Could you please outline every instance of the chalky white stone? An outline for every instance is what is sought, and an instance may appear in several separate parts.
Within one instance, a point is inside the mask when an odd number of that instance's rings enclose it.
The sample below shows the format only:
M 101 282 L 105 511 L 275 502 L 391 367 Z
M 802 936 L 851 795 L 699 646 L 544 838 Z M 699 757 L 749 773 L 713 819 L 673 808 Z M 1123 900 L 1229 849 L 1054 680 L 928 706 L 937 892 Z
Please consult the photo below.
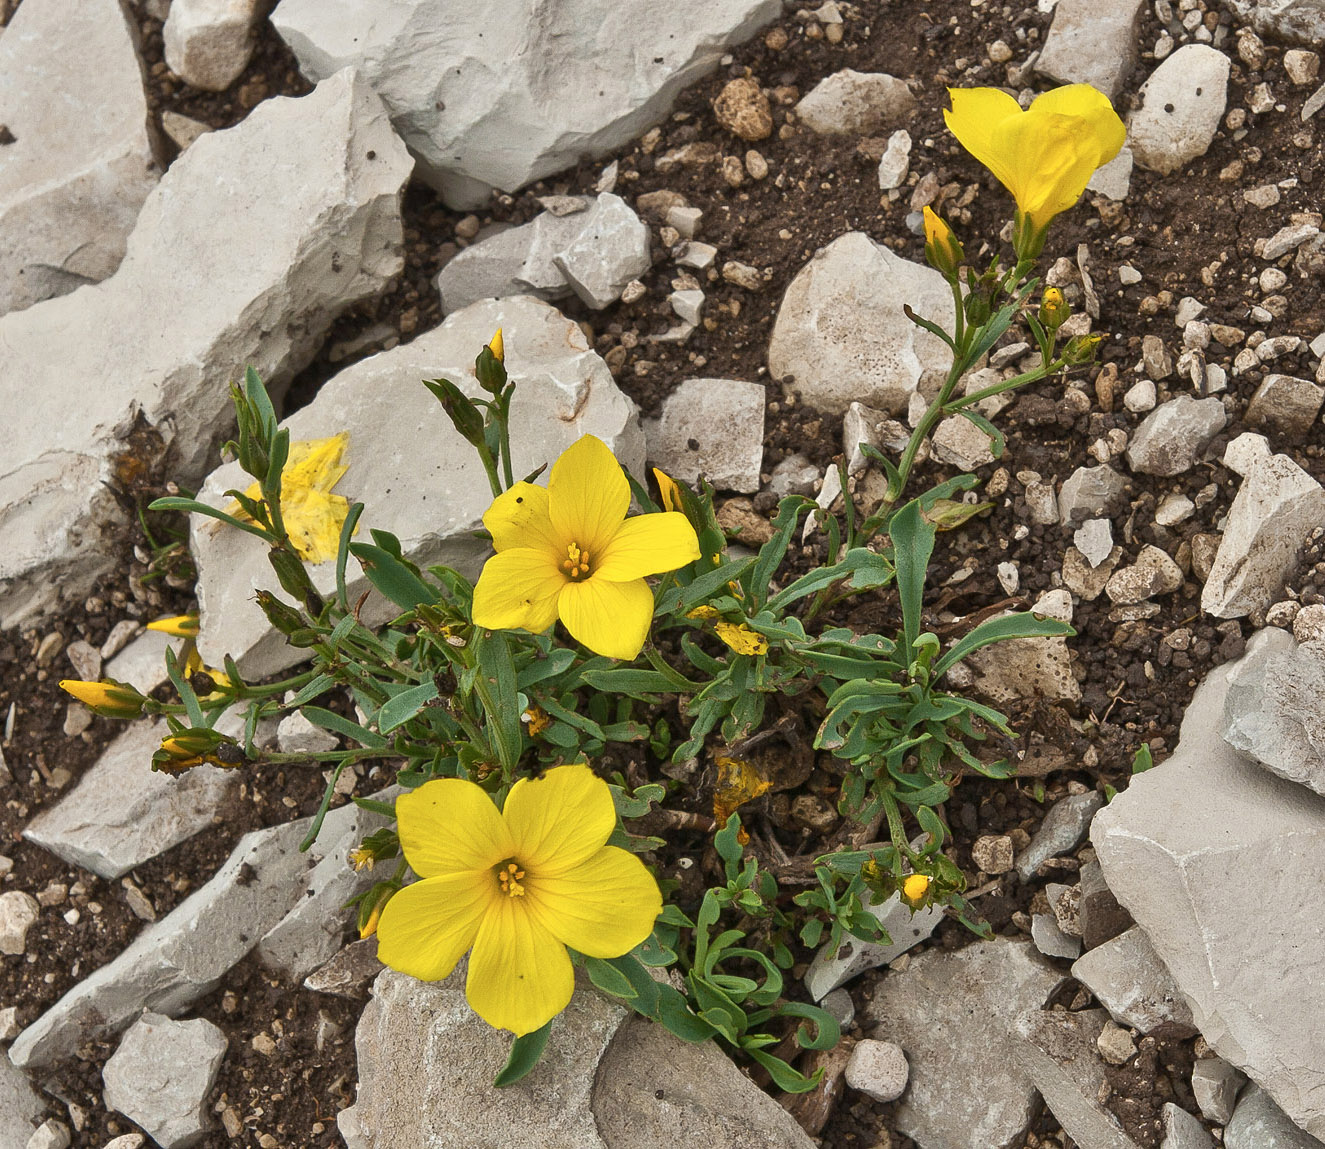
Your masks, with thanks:
M 255 32 L 262 8 L 258 0 L 173 0 L 163 30 L 165 60 L 172 70 L 192 87 L 210 91 L 224 91 L 241 75 L 250 60 L 255 44 Z
M 146 201 L 118 272 L 103 283 L 0 318 L 0 404 L 6 411 L 6 462 L 0 485 L 0 626 L 9 627 L 53 605 L 59 594 L 82 599 L 120 554 L 105 543 L 126 525 L 130 514 L 111 491 L 122 487 L 121 465 L 151 466 L 161 459 L 167 473 L 186 487 L 202 478 L 215 445 L 233 427 L 228 383 L 250 363 L 277 391 L 314 355 L 333 319 L 349 305 L 377 293 L 401 267 L 400 197 L 411 164 L 376 95 L 348 70 L 301 99 L 269 99 L 235 128 L 203 136 L 179 158 Z
M 348 65 L 359 66 L 390 109 L 393 120 L 419 163 L 419 175 L 454 208 L 474 208 L 486 203 L 493 187 L 508 192 L 626 144 L 666 115 L 676 94 L 717 67 L 726 49 L 744 41 L 781 14 L 780 0 L 676 0 L 660 7 L 649 0 L 568 0 L 555 4 L 503 0 L 479 6 L 461 0 L 282 0 L 271 16 L 274 27 L 293 50 L 305 75 L 317 81 Z
M 137 213 L 160 176 L 149 131 L 143 72 L 135 46 L 136 32 L 119 0 L 26 0 L 0 34 L 0 121 L 8 130 L 0 172 L 0 315 L 108 278 L 120 265 Z
M 1192 43 L 1184 45 L 1160 63 L 1140 90 L 1141 105 L 1129 120 L 1128 139 L 1136 163 L 1141 167 L 1164 174 L 1172 173 L 1207 151 L 1218 129 L 1226 107 L 1230 62 L 1225 54 L 1208 45 Z

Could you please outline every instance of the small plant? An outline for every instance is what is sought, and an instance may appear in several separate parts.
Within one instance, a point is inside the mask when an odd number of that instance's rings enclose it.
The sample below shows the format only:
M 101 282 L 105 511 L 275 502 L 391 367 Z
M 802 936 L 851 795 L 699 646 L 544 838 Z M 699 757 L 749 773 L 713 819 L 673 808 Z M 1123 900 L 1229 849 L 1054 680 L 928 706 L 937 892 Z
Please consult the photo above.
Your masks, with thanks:
M 355 541 L 364 507 L 332 493 L 344 469 L 345 436 L 293 445 L 254 371 L 233 392 L 239 432 L 228 448 L 254 483 L 223 510 L 181 496 L 156 501 L 151 509 L 205 514 L 263 539 L 278 589 L 257 595 L 271 624 L 307 656 L 308 668 L 278 683 L 248 684 L 228 657 L 220 670 L 203 667 L 192 644 L 197 619 L 164 620 L 186 645 L 167 659 L 174 701 L 157 701 L 117 682 L 62 684 L 102 715 L 164 714 L 169 727 L 153 768 L 176 772 L 204 762 L 237 769 L 259 758 L 332 769 L 307 845 L 314 840 L 341 771 L 359 760 L 389 761 L 406 792 L 393 805 L 354 799 L 397 822 L 364 840 L 351 858 L 357 868 L 394 863 L 357 901 L 360 932 L 377 933 L 384 962 L 426 980 L 444 977 L 470 952 L 467 993 L 474 1010 L 517 1036 L 499 1085 L 519 1079 L 539 1058 L 553 1017 L 570 1001 L 576 964 L 601 988 L 690 1042 L 715 1038 L 759 1064 L 784 1091 L 817 1084 L 790 1064 L 799 1051 L 829 1048 L 839 1035 L 831 1015 L 788 992 L 794 949 L 883 936 L 870 905 L 895 894 L 913 908 L 940 904 L 978 931 L 939 811 L 965 771 L 1007 778 L 1014 768 L 983 749 L 992 735 L 1012 734 L 1002 713 L 943 687 L 945 673 L 977 649 L 1012 638 L 1071 635 L 1067 625 L 1024 612 L 988 619 L 948 646 L 925 625 L 923 601 L 937 531 L 957 529 L 987 507 L 955 499 L 977 482 L 963 474 L 911 495 L 914 464 L 941 419 L 966 417 L 1003 453 L 1003 433 L 975 409 L 981 401 L 1090 361 L 1096 337 L 1057 340 L 1069 308 L 1030 275 L 1050 224 L 1122 142 L 1121 124 L 1098 92 L 1079 84 L 1040 97 L 1026 113 L 999 91 L 954 91 L 949 126 L 1015 194 L 1014 264 L 971 269 L 951 227 L 926 208 L 926 253 L 954 294 L 954 330 L 910 316 L 950 347 L 953 365 L 897 462 L 866 448 L 888 481 L 882 502 L 861 516 L 848 495 L 842 520 L 800 497 L 782 500 L 769 541 L 753 554 L 729 550 L 706 485 L 695 490 L 656 471 L 656 496 L 623 471 L 604 444 L 586 435 L 550 463 L 546 486 L 512 474 L 508 415 L 513 390 L 500 331 L 476 358 L 473 387 L 440 378 L 426 383 L 483 463 L 495 499 L 483 519 L 495 550 L 475 585 L 451 567 L 418 568 L 386 531 Z M 817 722 L 811 745 L 841 762 L 840 809 L 869 840 L 886 825 L 886 845 L 826 853 L 813 864 L 813 884 L 790 896 L 736 812 L 771 785 L 745 753 L 769 732 L 769 708 L 789 703 Z M 647 867 L 667 841 L 640 828 L 703 823 L 685 804 L 695 793 L 683 780 L 710 763 L 719 776 L 711 831 L 718 882 L 689 896 Z M 1031 330 L 1040 354 L 1035 368 L 969 395 L 958 386 L 1017 320 Z M 313 756 L 269 753 L 253 743 L 259 721 L 295 711 L 340 738 L 344 748 Z M 862 633 L 843 623 L 844 602 L 895 590 L 899 615 L 886 633 Z M 351 558 L 397 613 L 383 628 L 365 626 L 345 587 Z M 824 561 L 796 577 L 786 572 L 789 544 L 812 514 L 826 533 Z M 608 766 L 627 745 L 649 765 L 634 783 Z M 307 568 L 334 561 L 336 594 L 320 595 Z M 245 714 L 243 734 L 229 738 L 215 726 L 234 707 Z

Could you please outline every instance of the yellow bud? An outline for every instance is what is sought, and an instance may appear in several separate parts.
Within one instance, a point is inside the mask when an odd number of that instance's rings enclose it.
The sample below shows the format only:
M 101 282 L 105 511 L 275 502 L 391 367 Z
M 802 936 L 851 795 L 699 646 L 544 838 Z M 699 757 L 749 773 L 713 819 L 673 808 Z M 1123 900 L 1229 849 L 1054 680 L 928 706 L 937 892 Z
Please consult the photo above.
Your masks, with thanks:
M 924 228 L 926 240 L 925 251 L 927 261 L 949 279 L 955 277 L 958 269 L 964 260 L 964 251 L 949 225 L 927 205 L 923 208 Z
M 1038 315 L 1039 322 L 1050 332 L 1056 331 L 1067 319 L 1071 313 L 1071 308 L 1066 304 L 1062 291 L 1055 287 L 1047 287 L 1044 292 Z
M 487 346 L 495 358 L 500 362 L 504 362 L 504 347 L 503 332 L 500 327 L 496 332 Z
M 99 715 L 106 717 L 124 719 L 134 718 L 141 714 L 145 701 L 145 697 L 132 687 L 112 681 L 89 682 L 78 680 L 62 680 L 58 686 Z
M 200 630 L 199 617 L 196 613 L 183 615 L 164 617 L 153 621 L 147 624 L 147 629 L 158 631 L 174 636 L 190 638 L 197 637 Z
M 665 511 L 684 512 L 684 508 L 679 486 L 673 479 L 658 468 L 653 468 L 653 473 L 659 489 L 660 500 Z
M 924 900 L 931 883 L 930 878 L 921 874 L 913 874 L 905 879 L 902 886 L 902 896 L 907 903 L 914 907 Z

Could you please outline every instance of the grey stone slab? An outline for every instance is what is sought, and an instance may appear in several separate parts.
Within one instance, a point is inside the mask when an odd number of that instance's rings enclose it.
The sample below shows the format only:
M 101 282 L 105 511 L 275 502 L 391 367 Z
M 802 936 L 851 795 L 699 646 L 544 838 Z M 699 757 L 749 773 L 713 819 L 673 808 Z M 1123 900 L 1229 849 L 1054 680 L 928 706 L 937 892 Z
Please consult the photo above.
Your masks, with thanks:
M 1090 990 L 1119 1025 L 1137 1029 L 1143 1034 L 1158 1032 L 1171 1037 L 1192 1036 L 1195 1032 L 1191 1011 L 1168 970 L 1141 929 L 1136 926 L 1091 950 L 1073 964 L 1072 976 Z
M 1083 83 L 1092 85 L 1115 102 L 1137 61 L 1137 37 L 1145 0 L 1058 0 L 1043 48 L 1035 63 L 1036 72 L 1064 84 Z
M 0 1050 L 0 1149 L 27 1149 L 28 1143 L 46 1107 L 25 1073 L 15 1067 L 4 1052 Z
M 1209 674 L 1187 710 L 1174 756 L 1137 777 L 1095 819 L 1091 837 L 1108 884 L 1145 932 L 1191 1006 L 1195 1024 L 1215 1052 L 1248 1074 L 1308 1133 L 1325 1133 L 1325 1034 L 1318 1020 L 1325 1015 L 1325 948 L 1322 944 L 1319 892 L 1325 885 L 1325 798 L 1252 764 L 1224 743 L 1218 732 L 1230 678 L 1238 664 L 1230 664 Z M 1255 897 L 1234 896 L 1249 874 L 1255 879 Z M 1256 635 L 1247 655 L 1253 658 L 1264 640 Z
M 870 943 L 846 934 L 836 950 L 824 945 L 816 954 L 805 975 L 804 982 L 812 997 L 819 1002 L 833 990 L 866 971 L 889 963 L 929 937 L 944 917 L 941 907 L 929 906 L 913 912 L 895 893 L 878 906 L 869 899 L 865 908 L 880 922 L 890 939 L 888 943 Z
M 1224 1131 L 1224 1149 L 1321 1149 L 1323 1143 L 1294 1124 L 1263 1089 L 1251 1084 L 1240 1096 L 1234 1113 Z
M 24 837 L 66 861 L 107 878 L 116 878 L 209 827 L 237 792 L 242 779 L 239 772 L 203 764 L 179 776 L 151 771 L 151 758 L 168 731 L 164 723 L 144 718 L 127 727 L 108 747 L 68 794 L 33 818 L 23 830 Z
M 693 485 L 703 475 L 716 489 L 752 493 L 760 489 L 764 439 L 765 387 L 761 384 L 729 379 L 697 378 L 683 380 L 663 402 L 658 419 L 644 421 L 647 460 L 674 478 Z

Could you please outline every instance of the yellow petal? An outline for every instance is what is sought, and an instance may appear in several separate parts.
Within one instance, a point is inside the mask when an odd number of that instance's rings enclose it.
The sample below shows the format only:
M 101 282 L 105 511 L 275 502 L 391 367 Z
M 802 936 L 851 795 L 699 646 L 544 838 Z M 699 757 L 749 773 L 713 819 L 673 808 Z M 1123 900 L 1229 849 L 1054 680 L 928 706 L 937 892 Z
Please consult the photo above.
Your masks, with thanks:
M 643 863 L 627 850 L 607 845 L 584 864 L 564 874 L 552 877 L 532 876 L 525 880 L 527 908 L 555 938 L 581 953 L 597 958 L 611 958 L 627 953 L 649 936 L 662 906 L 658 885 Z
M 490 871 L 478 871 L 424 879 L 400 890 L 386 904 L 377 923 L 378 957 L 387 966 L 422 980 L 438 980 L 449 975 L 458 961 L 473 945 L 483 919 L 497 899 L 498 891 Z
M 570 585 L 564 574 L 556 565 L 554 556 L 546 550 L 517 547 L 497 554 L 487 560 L 474 591 L 473 604 L 473 622 L 480 627 L 494 629 L 522 628 L 534 632 L 546 630 L 557 618 L 558 596 Z
M 684 506 L 679 486 L 675 480 L 658 468 L 652 468 L 659 491 L 660 500 L 665 511 L 684 512 Z
M 754 631 L 746 624 L 734 624 L 726 621 L 716 623 L 714 629 L 718 636 L 730 649 L 739 654 L 753 656 L 765 654 L 768 650 L 768 642 L 765 636 Z
M 484 916 L 471 954 L 466 991 L 469 1004 L 482 1019 L 495 1028 L 507 1029 L 520 1036 L 537 1030 L 562 1011 L 570 1001 L 575 983 L 572 966 L 564 945 L 536 921 L 523 904 L 529 899 L 501 896 L 494 900 L 492 910 Z
M 1000 153 L 994 140 L 994 132 L 998 125 L 1010 117 L 1023 115 L 1017 100 L 997 88 L 948 89 L 952 110 L 944 110 L 945 122 L 959 142 L 1009 188 L 1007 157 Z
M 697 559 L 701 555 L 696 533 L 684 515 L 676 512 L 664 512 L 638 516 L 624 521 L 592 568 L 595 577 L 617 582 L 633 581 L 646 575 L 675 570 Z
M 1005 182 L 1021 210 L 1038 226 L 1044 226 L 1055 216 L 1071 207 L 1079 197 L 1097 166 L 1098 149 L 1090 138 L 1086 137 L 1087 125 L 1080 118 L 1057 114 L 1033 116 L 1026 114 L 1007 121 L 997 129 L 999 144 L 1013 171 L 1012 178 Z
M 581 762 L 550 769 L 542 778 L 517 780 L 507 796 L 502 815 L 513 844 L 512 855 L 529 874 L 545 878 L 560 875 L 583 864 L 602 849 L 616 824 L 615 806 L 608 785 Z
M 558 615 L 573 637 L 596 653 L 609 657 L 630 660 L 638 655 L 647 637 L 654 607 L 653 594 L 643 579 L 627 582 L 613 582 L 594 576 L 580 583 L 567 582 L 557 602 Z
M 200 630 L 199 615 L 195 614 L 162 617 L 146 624 L 146 629 L 158 631 L 177 637 L 198 637 Z
M 348 433 L 343 432 L 328 438 L 292 443 L 286 465 L 282 472 L 281 512 L 292 544 L 299 555 L 309 562 L 319 563 L 336 558 L 340 532 L 349 509 L 348 499 L 330 493 L 349 468 L 341 461 L 348 444 Z
M 555 534 L 548 511 L 548 493 L 545 488 L 519 481 L 495 500 L 483 517 L 484 525 L 492 536 L 495 550 L 500 552 L 513 548 L 545 549 L 561 558 L 565 557 L 566 542 Z
M 416 874 L 425 877 L 484 870 L 513 855 L 512 839 L 491 797 L 475 784 L 461 779 L 438 779 L 426 783 L 418 789 L 401 794 L 396 800 L 398 831 L 405 858 Z
M 624 520 L 630 501 L 629 486 L 618 462 L 604 443 L 592 435 L 584 435 L 567 449 L 552 467 L 548 487 L 550 499 L 550 517 L 559 538 L 576 544 L 596 559 L 603 551 Z

